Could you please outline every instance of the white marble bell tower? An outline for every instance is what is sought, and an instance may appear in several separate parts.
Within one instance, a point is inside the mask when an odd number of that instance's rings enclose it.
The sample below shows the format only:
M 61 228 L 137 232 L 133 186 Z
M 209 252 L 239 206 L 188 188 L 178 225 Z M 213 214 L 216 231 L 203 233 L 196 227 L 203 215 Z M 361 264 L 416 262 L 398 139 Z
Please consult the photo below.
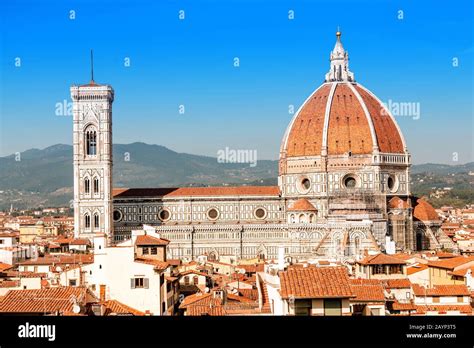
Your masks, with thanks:
M 109 241 L 113 240 L 112 199 L 112 106 L 114 98 L 114 92 L 112 86 L 98 84 L 93 80 L 93 69 L 90 84 L 70 87 L 70 91 L 73 102 L 73 155 L 74 177 L 74 229 L 75 237 L 82 238 L 92 238 L 94 234 L 105 233 Z

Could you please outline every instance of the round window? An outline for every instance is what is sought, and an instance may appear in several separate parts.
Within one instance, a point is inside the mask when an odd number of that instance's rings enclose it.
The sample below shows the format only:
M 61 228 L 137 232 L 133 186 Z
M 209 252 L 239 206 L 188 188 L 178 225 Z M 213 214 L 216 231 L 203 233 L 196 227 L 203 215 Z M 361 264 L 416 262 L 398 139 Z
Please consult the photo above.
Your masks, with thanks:
M 266 213 L 265 209 L 261 208 L 259 208 L 255 210 L 255 216 L 260 219 L 264 218 L 266 214 Z
M 207 214 L 209 218 L 210 219 L 214 220 L 217 219 L 218 215 L 218 213 L 217 209 L 213 208 L 211 208 L 208 212 L 208 214 Z
M 348 176 L 344 178 L 344 186 L 347 188 L 351 189 L 356 187 L 356 181 L 355 177 L 352 176 Z
M 306 190 L 310 190 L 309 189 L 311 185 L 311 183 L 309 179 L 308 178 L 304 178 L 301 183 L 303 188 Z
M 398 187 L 396 177 L 394 175 L 390 175 L 387 180 L 387 186 L 389 191 L 394 192 L 396 191 Z
M 113 213 L 113 220 L 116 222 L 120 221 L 122 218 L 122 212 L 119 210 L 114 210 Z
M 170 214 L 168 210 L 164 209 L 159 212 L 159 216 L 160 220 L 165 221 L 169 219 L 170 218 Z
M 391 191 L 394 187 L 394 181 L 393 177 L 389 177 L 387 183 L 388 183 L 388 187 Z

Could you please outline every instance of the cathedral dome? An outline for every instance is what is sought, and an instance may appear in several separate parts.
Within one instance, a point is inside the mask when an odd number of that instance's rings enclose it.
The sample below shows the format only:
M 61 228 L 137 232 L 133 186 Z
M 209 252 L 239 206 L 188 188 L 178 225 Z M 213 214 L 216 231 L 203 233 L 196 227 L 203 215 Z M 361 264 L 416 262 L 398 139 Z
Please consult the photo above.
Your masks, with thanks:
M 361 85 L 355 82 L 353 73 L 348 70 L 348 54 L 344 49 L 340 40 L 340 33 L 338 32 L 336 45 L 331 54 L 331 67 L 324 83 L 305 101 L 292 120 L 287 129 L 281 145 L 281 155 L 287 158 L 291 157 L 335 155 L 370 155 L 376 153 L 402 154 L 406 152 L 404 139 L 393 117 L 377 97 Z

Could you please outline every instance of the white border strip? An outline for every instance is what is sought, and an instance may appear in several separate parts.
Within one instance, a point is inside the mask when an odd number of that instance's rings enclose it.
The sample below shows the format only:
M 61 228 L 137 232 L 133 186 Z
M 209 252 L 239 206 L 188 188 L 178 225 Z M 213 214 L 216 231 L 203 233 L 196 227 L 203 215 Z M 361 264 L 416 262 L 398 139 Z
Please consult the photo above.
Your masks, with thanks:
M 323 149 L 327 148 L 328 129 L 330 113 L 331 108 L 332 104 L 332 100 L 335 92 L 335 90 L 338 84 L 338 82 L 332 82 L 331 90 L 330 91 L 327 102 L 326 106 L 325 115 L 324 126 L 323 130 L 322 147 Z M 326 154 L 327 156 L 327 151 Z
M 346 83 L 352 91 L 358 100 L 364 112 L 368 122 L 372 138 L 373 146 L 372 145 L 373 150 L 375 148 L 379 151 L 378 141 L 374 126 L 373 121 L 369 112 L 360 94 L 359 93 L 351 83 Z
M 404 151 L 406 154 L 408 152 L 407 149 L 405 140 L 402 132 L 394 117 L 393 116 L 386 107 L 377 96 L 376 96 L 369 90 L 360 84 L 357 84 L 365 91 L 376 100 L 377 100 L 382 107 L 385 111 L 387 115 L 389 115 L 391 119 L 395 125 L 401 138 Z

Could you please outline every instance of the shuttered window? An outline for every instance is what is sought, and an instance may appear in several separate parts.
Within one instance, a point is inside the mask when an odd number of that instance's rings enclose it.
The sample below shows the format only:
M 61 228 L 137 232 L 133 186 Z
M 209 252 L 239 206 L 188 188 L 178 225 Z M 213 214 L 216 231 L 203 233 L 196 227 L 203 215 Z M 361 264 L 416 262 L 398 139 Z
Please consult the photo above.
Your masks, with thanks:
M 149 287 L 149 280 L 148 278 L 138 277 L 136 278 L 131 278 L 131 287 L 132 289 L 139 288 L 143 288 L 148 289 Z

